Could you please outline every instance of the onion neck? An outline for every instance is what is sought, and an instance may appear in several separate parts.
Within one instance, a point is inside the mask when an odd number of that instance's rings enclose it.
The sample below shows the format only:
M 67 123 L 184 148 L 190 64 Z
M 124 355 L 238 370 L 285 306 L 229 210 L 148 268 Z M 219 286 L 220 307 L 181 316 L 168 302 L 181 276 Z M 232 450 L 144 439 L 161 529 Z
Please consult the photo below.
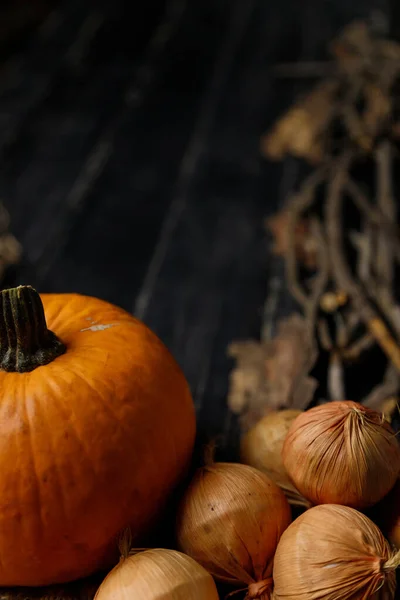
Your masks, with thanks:
M 396 551 L 398 552 L 394 552 L 390 558 L 384 562 L 383 566 L 383 570 L 384 572 L 393 571 L 397 569 L 400 565 L 400 551 Z
M 269 600 L 271 596 L 273 582 L 272 577 L 253 583 L 249 585 L 247 594 L 246 596 L 246 600 Z
M 67 348 L 47 326 L 42 302 L 38 293 L 30 286 L 20 286 L 15 288 L 7 289 L 0 292 L 0 369 L 4 371 L 21 373 L 31 371 L 40 366 L 46 365 L 65 352 Z

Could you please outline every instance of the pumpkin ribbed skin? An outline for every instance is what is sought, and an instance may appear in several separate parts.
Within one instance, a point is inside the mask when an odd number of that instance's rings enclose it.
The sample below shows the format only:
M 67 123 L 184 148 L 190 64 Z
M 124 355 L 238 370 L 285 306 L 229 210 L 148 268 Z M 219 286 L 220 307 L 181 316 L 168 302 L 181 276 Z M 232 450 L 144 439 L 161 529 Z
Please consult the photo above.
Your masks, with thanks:
M 183 374 L 167 349 L 151 331 L 125 311 L 98 299 L 72 294 L 43 294 L 42 299 L 48 326 L 66 346 L 66 352 L 48 364 L 26 373 L 0 372 L 0 586 L 42 585 L 70 581 L 87 575 L 108 565 L 120 531 L 129 524 L 135 537 L 143 532 L 159 511 L 168 494 L 184 473 L 190 460 L 195 434 L 195 413 L 189 389 Z

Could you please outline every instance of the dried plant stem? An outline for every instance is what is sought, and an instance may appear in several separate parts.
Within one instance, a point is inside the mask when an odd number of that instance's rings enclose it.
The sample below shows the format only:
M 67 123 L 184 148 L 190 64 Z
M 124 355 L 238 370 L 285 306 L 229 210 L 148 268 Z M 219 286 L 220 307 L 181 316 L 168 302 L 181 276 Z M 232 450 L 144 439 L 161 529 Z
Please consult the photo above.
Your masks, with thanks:
M 317 242 L 318 248 L 318 263 L 319 269 L 318 274 L 314 279 L 311 293 L 308 299 L 305 295 L 305 302 L 304 309 L 306 325 L 306 334 L 308 339 L 306 341 L 307 347 L 314 347 L 315 332 L 317 324 L 317 318 L 320 300 L 329 280 L 330 267 L 329 262 L 329 255 L 323 235 L 321 223 L 315 216 L 311 221 L 311 230 L 313 235 Z M 308 361 L 304 363 L 303 369 L 298 374 L 294 382 L 294 388 L 298 387 L 300 390 L 300 383 L 308 374 L 312 365 Z
M 339 350 L 348 346 L 350 338 L 352 332 L 348 325 L 345 321 L 340 312 L 335 312 L 334 316 L 336 327 L 336 348 Z
M 364 224 L 363 233 L 353 232 L 350 235 L 350 239 L 358 252 L 357 271 L 357 276 L 364 285 L 373 285 L 372 280 L 372 273 L 371 269 L 373 252 L 373 229 L 370 223 L 368 221 Z
M 355 333 L 358 326 L 362 323 L 359 314 L 350 307 L 350 310 L 348 310 L 343 313 L 337 313 L 334 315 L 337 326 L 336 347 L 338 353 L 343 361 L 353 361 L 357 360 L 362 352 L 374 344 L 376 342 L 369 333 L 366 333 L 354 341 L 352 342 Z
M 325 168 L 323 167 L 316 171 L 305 180 L 298 194 L 292 198 L 288 208 L 287 236 L 289 241 L 289 245 L 286 256 L 286 274 L 289 290 L 295 299 L 303 306 L 308 305 L 308 297 L 298 280 L 298 269 L 294 242 L 296 225 L 302 214 L 308 210 L 314 201 L 314 195 L 317 188 L 323 181 L 325 173 Z
M 393 329 L 396 331 L 398 338 L 400 337 L 400 323 L 393 310 L 395 306 L 395 299 L 393 295 L 394 267 L 393 245 L 388 238 L 385 232 L 381 229 L 378 235 L 376 261 L 376 269 L 378 281 L 378 285 L 374 286 L 376 302 L 384 314 L 386 314 Z M 391 180 L 392 176 L 392 149 L 389 141 L 385 140 L 379 147 L 376 153 L 377 175 L 378 184 L 377 197 L 378 205 L 387 222 L 396 223 L 396 207 L 393 193 Z
M 124 529 L 120 536 L 118 543 L 118 547 L 120 552 L 121 558 L 126 558 L 128 557 L 132 547 L 132 533 L 130 528 L 125 528 L 127 529 Z
M 400 370 L 400 349 L 389 330 L 365 295 L 361 287 L 354 279 L 344 257 L 343 246 L 343 233 L 341 225 L 341 216 L 344 198 L 343 192 L 345 188 L 347 177 L 347 171 L 353 157 L 351 153 L 345 152 L 338 161 L 329 184 L 325 210 L 326 231 L 331 255 L 332 272 L 338 286 L 346 291 L 352 299 L 369 332 L 373 335 L 379 345 L 398 370 Z
M 390 288 L 393 284 L 393 273 L 394 265 L 386 264 L 396 259 L 400 264 L 400 243 L 399 232 L 395 224 L 395 218 L 391 222 L 382 210 L 382 206 L 374 206 L 367 197 L 353 181 L 348 180 L 346 184 L 346 191 L 363 214 L 365 218 L 369 220 L 371 231 L 370 241 L 364 237 L 359 244 L 359 250 L 373 254 L 372 233 L 373 229 L 377 227 L 380 231 L 379 238 L 381 245 L 380 257 L 380 272 L 386 271 L 389 283 L 385 284 L 384 275 L 379 279 L 379 268 L 377 281 L 370 272 L 370 278 L 364 282 L 370 294 L 400 339 L 400 321 L 395 302 Z M 391 210 L 396 210 L 389 183 L 385 182 L 380 191 L 380 196 L 391 196 Z M 378 175 L 378 179 L 385 179 L 392 176 L 386 172 Z M 384 157 L 383 162 L 387 162 Z
M 341 349 L 341 355 L 343 359 L 347 361 L 352 362 L 358 359 L 362 353 L 369 349 L 374 345 L 375 341 L 374 337 L 368 332 L 352 344 L 345 348 Z
M 384 32 L 370 22 L 357 21 L 347 25 L 330 46 L 332 61 L 325 63 L 301 63 L 277 65 L 273 71 L 276 76 L 311 77 L 325 74 L 325 79 L 316 82 L 313 89 L 297 101 L 263 138 L 264 156 L 277 160 L 289 155 L 304 159 L 312 166 L 318 165 L 286 206 L 283 216 L 276 218 L 274 231 L 281 254 L 285 256 L 286 282 L 290 293 L 298 303 L 305 317 L 307 337 L 317 339 L 319 347 L 330 355 L 327 376 L 328 395 L 332 399 L 342 399 L 345 395 L 346 367 L 357 360 L 371 348 L 380 347 L 388 358 L 388 371 L 383 382 L 369 393 L 364 402 L 378 407 L 396 396 L 400 389 L 400 309 L 395 292 L 396 263 L 400 264 L 400 229 L 396 222 L 397 211 L 392 184 L 394 164 L 394 140 L 400 139 L 400 127 L 395 115 L 397 87 L 400 79 L 400 43 L 383 38 Z M 352 179 L 354 162 L 363 166 L 366 160 L 374 161 L 376 173 L 376 192 L 373 197 Z M 348 236 L 355 249 L 356 261 L 354 268 L 349 262 L 354 256 L 347 248 Z M 353 215 L 358 231 L 348 231 L 347 218 L 353 221 Z M 345 201 L 351 205 L 348 212 Z
M 316 239 L 318 248 L 318 274 L 314 279 L 311 293 L 309 299 L 307 299 L 305 307 L 305 316 L 309 326 L 309 328 L 314 333 L 316 319 L 321 297 L 325 290 L 329 280 L 330 269 L 329 254 L 323 235 L 322 226 L 319 220 L 314 216 L 311 221 L 311 229 L 313 237 Z
M 318 333 L 319 341 L 322 347 L 325 351 L 330 352 L 333 348 L 333 341 L 329 329 L 327 322 L 324 318 L 319 318 L 317 324 L 317 329 Z
M 395 396 L 398 392 L 400 380 L 399 374 L 395 367 L 391 364 L 389 364 L 384 377 L 383 382 L 374 388 L 363 401 L 364 406 L 377 410 L 383 405 L 384 401 L 393 396 Z
M 368 328 L 376 340 L 387 356 L 393 363 L 400 372 L 400 349 L 399 347 L 393 338 L 388 328 L 378 316 L 372 316 L 368 321 Z
M 336 352 L 331 352 L 328 370 L 328 379 L 327 383 L 329 398 L 333 401 L 338 400 L 342 400 L 346 398 L 345 386 L 344 381 L 344 373 L 343 366 L 340 355 Z
M 383 229 L 385 235 L 389 236 L 393 247 L 393 254 L 396 260 L 400 263 L 400 239 L 399 237 L 400 231 L 396 224 L 388 221 L 380 209 L 380 208 L 372 204 L 367 197 L 366 193 L 361 190 L 350 177 L 347 177 L 345 184 L 345 191 L 360 211 L 371 224 Z
M 392 162 L 392 151 L 390 142 L 386 140 L 381 143 L 376 152 L 377 178 L 377 202 L 380 209 L 385 218 L 389 222 L 396 223 L 396 209 L 391 182 Z M 376 260 L 377 266 L 377 272 L 381 276 L 383 285 L 381 288 L 383 292 L 387 293 L 393 282 L 394 271 L 392 247 L 388 242 L 387 237 L 384 231 L 380 231 L 377 244 L 377 256 Z M 393 301 L 392 295 L 389 301 Z

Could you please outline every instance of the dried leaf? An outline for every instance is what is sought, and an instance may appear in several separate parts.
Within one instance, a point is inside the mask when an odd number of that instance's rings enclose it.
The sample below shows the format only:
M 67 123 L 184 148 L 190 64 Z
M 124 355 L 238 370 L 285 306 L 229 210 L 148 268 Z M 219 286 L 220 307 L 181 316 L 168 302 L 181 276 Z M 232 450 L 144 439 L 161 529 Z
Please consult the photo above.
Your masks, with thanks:
M 392 98 L 388 95 L 379 87 L 375 84 L 371 83 L 365 85 L 364 95 L 366 104 L 363 118 L 365 129 L 371 140 L 371 146 L 372 148 L 374 138 L 384 122 L 388 120 L 392 111 Z
M 333 117 L 335 106 L 334 98 L 339 86 L 337 81 L 328 80 L 315 88 L 311 93 L 301 100 L 277 121 L 271 131 L 263 136 L 261 142 L 261 150 L 265 157 L 274 160 L 281 160 L 288 154 L 307 159 L 312 163 L 317 163 L 322 160 L 324 152 L 324 144 L 323 135 L 326 131 Z
M 369 152 L 373 151 L 374 142 L 378 133 L 382 130 L 383 126 L 388 122 L 393 108 L 391 99 L 388 95 L 380 86 L 375 83 L 366 83 L 363 87 L 362 93 L 365 107 L 362 113 L 359 113 L 354 106 L 349 105 L 343 109 L 343 116 L 349 137 L 364 151 Z
M 265 342 L 247 341 L 234 343 L 229 347 L 228 354 L 236 359 L 236 366 L 230 377 L 230 389 L 228 397 L 228 405 L 235 414 L 240 414 L 242 427 L 246 429 L 256 423 L 259 419 L 270 411 L 285 408 L 304 409 L 310 402 L 317 386 L 316 380 L 308 375 L 318 355 L 313 341 L 309 339 L 306 322 L 300 315 L 295 314 L 279 322 L 277 336 L 270 341 Z
M 337 62 L 339 69 L 348 75 L 352 75 L 360 72 L 360 69 L 363 65 L 363 58 L 367 57 L 371 54 L 372 42 L 369 26 L 363 21 L 357 20 L 346 26 L 339 35 L 329 46 L 331 52 Z
M 299 219 L 296 224 L 294 240 L 290 239 L 288 230 L 289 214 L 287 209 L 284 209 L 266 220 L 266 226 L 270 231 L 274 238 L 274 245 L 272 251 L 275 255 L 285 256 L 291 243 L 295 245 L 295 251 L 298 261 L 302 263 L 306 268 L 315 269 L 317 264 L 318 242 L 312 234 L 310 224 L 307 219 Z
M 241 414 L 252 410 L 252 407 L 263 403 L 262 399 L 265 393 L 265 344 L 255 341 L 233 342 L 228 349 L 228 355 L 236 359 L 236 368 L 230 373 L 230 387 L 228 399 L 228 404 L 233 413 L 237 414 Z

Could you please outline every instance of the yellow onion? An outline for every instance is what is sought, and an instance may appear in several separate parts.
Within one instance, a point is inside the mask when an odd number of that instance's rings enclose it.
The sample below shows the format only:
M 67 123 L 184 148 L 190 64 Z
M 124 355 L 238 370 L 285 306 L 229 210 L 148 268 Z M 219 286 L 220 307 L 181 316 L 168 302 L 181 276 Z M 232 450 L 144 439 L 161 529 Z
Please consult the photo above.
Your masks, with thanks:
M 400 470 L 400 447 L 391 426 L 387 423 L 382 414 L 354 402 L 346 401 L 335 401 L 313 408 L 303 413 L 294 420 L 285 440 L 282 452 L 283 464 L 298 491 L 313 504 L 341 504 L 357 508 L 365 508 L 376 503 L 387 494 L 394 485 Z
M 284 441 L 291 425 L 295 418 L 303 412 L 299 410 L 286 409 L 288 410 L 274 411 L 265 416 L 244 435 L 241 441 L 241 461 L 245 464 L 255 467 L 269 476 L 284 492 L 290 504 L 300 506 L 309 506 L 309 502 L 298 492 L 289 477 L 284 466 L 281 455 Z
M 291 521 L 290 507 L 282 491 L 264 474 L 250 466 L 230 463 L 215 463 L 198 470 L 185 494 L 179 511 L 177 525 L 177 541 L 181 549 L 201 564 L 217 579 L 235 584 L 245 584 L 247 588 L 247 598 L 258 598 L 264 600 L 270 597 L 273 558 L 280 536 Z
M 100 586 L 94 600 L 162 600 L 218 600 L 218 595 L 214 580 L 208 572 L 191 558 L 177 551 L 164 549 L 152 549 L 122 558 L 119 563 L 107 576 Z
M 274 585 L 274 600 L 368 600 L 390 600 L 394 598 L 396 583 L 395 570 L 400 562 L 399 554 L 393 553 L 378 527 L 366 516 L 354 509 L 344 506 L 328 504 L 314 507 L 305 512 L 292 523 L 282 536 L 276 552 L 273 571 Z

